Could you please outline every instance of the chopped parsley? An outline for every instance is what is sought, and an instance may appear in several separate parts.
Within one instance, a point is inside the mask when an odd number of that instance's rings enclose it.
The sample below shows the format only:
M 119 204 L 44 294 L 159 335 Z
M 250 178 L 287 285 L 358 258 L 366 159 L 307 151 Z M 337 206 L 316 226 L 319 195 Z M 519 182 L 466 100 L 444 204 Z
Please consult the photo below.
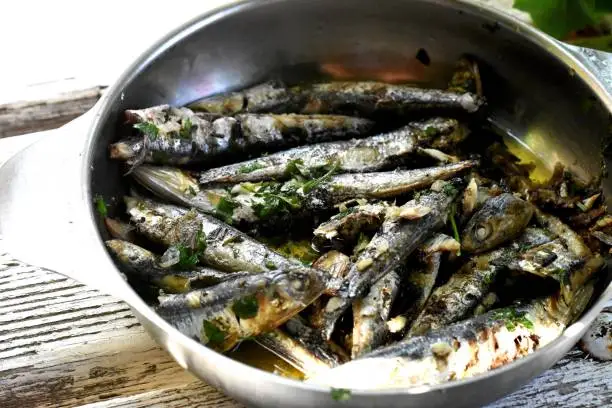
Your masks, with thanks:
M 200 228 L 197 233 L 196 232 L 194 247 L 193 249 L 182 244 L 176 244 L 175 246 L 179 252 L 179 259 L 177 265 L 179 268 L 186 269 L 190 269 L 199 263 L 200 258 L 203 254 L 206 247 L 206 238 L 204 232 Z
M 451 197 L 455 196 L 458 192 L 457 188 L 450 183 L 446 183 L 442 188 L 442 192 L 446 195 L 450 197 Z
M 277 214 L 290 213 L 297 209 L 301 208 L 300 198 L 296 191 L 282 191 L 283 184 L 273 183 L 263 183 L 261 187 L 254 193 L 255 197 L 263 198 L 263 202 L 258 202 L 253 204 L 252 207 L 258 218 L 265 219 Z
M 189 139 L 191 138 L 191 133 L 193 126 L 193 125 L 190 118 L 187 118 L 182 121 L 182 124 L 179 132 L 179 136 L 180 138 Z
M 195 190 L 193 186 L 190 185 L 188 188 L 189 193 L 193 196 L 197 195 L 197 191 Z
M 228 224 L 232 224 L 233 218 L 234 209 L 239 205 L 230 198 L 225 197 L 221 197 L 215 207 L 215 215 L 222 220 Z
M 265 267 L 271 270 L 276 270 L 277 268 L 276 264 L 275 264 L 271 261 L 270 260 L 266 260 L 265 263 Z
M 438 132 L 436 128 L 432 126 L 427 126 L 424 131 L 426 136 L 430 138 L 435 136 L 439 133 Z
M 505 308 L 499 310 L 494 313 L 494 318 L 497 319 L 503 320 L 507 329 L 511 331 L 515 329 L 517 324 L 520 324 L 529 330 L 534 330 L 534 325 L 532 321 L 527 318 L 527 312 L 523 311 L 519 312 L 514 309 L 510 308 Z
M 150 122 L 142 122 L 140 123 L 134 124 L 133 127 L 137 129 L 147 136 L 151 140 L 155 140 L 159 135 L 159 128 L 154 124 Z
M 223 331 L 218 328 L 215 324 L 207 320 L 203 320 L 202 327 L 202 332 L 203 336 L 207 338 L 207 343 L 214 346 L 222 344 L 225 340 L 225 335 Z
M 449 219 L 450 221 L 454 239 L 460 244 L 461 244 L 460 237 L 455 219 L 456 211 L 456 205 L 452 203 L 449 215 Z M 461 250 L 460 247 L 457 251 L 457 256 L 461 256 Z
M 107 206 L 102 196 L 98 195 L 96 195 L 94 199 L 95 205 L 97 210 L 101 217 L 106 218 L 108 214 L 108 211 Z
M 256 296 L 247 296 L 238 300 L 233 304 L 232 309 L 238 318 L 243 319 L 247 319 L 255 317 L 257 314 L 259 306 L 257 300 Z
M 336 401 L 346 401 L 350 399 L 351 397 L 351 392 L 349 389 L 337 388 L 331 388 L 331 397 Z
M 240 166 L 238 172 L 242 174 L 247 174 L 266 167 L 266 166 L 262 164 L 255 161 L 251 163 L 243 165 Z

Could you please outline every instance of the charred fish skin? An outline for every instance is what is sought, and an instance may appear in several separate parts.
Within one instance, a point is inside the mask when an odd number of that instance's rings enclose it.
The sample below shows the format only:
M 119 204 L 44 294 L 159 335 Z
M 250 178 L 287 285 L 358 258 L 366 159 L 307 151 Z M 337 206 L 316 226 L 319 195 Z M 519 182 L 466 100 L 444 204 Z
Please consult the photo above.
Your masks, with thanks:
M 477 161 L 467 160 L 462 162 L 436 167 L 408 170 L 402 170 L 391 172 L 364 173 L 356 174 L 341 174 L 332 177 L 312 192 L 314 198 L 311 202 L 311 206 L 316 206 L 320 202 L 327 206 L 334 205 L 356 198 L 381 199 L 393 197 L 430 186 L 434 182 L 438 180 L 447 180 L 477 165 Z
M 467 263 L 444 284 L 434 289 L 419 315 L 411 325 L 406 337 L 418 336 L 456 322 L 466 317 L 481 301 L 489 292 L 492 285 L 500 272 L 506 268 L 513 260 L 517 258 L 520 251 L 551 241 L 554 237 L 544 231 L 533 228 L 528 228 L 519 239 L 505 247 L 477 256 Z
M 567 304 L 556 295 L 535 300 L 525 305 L 494 310 L 419 337 L 415 337 L 372 352 L 358 359 L 326 372 L 310 380 L 314 383 L 354 389 L 387 389 L 439 384 L 455 380 L 473 377 L 497 368 L 530 354 L 550 343 L 585 309 L 594 287 L 590 284 L 581 288 L 573 303 Z
M 467 252 L 478 253 L 492 249 L 515 238 L 522 233 L 528 224 L 534 212 L 533 206 L 527 202 L 508 193 L 504 193 L 486 201 L 480 210 L 475 213 L 468 222 L 463 231 L 461 241 L 463 250 Z
M 402 114 L 407 112 L 436 109 L 456 110 L 474 113 L 485 103 L 483 98 L 470 93 L 457 93 L 448 91 L 421 89 L 408 86 L 369 81 L 363 82 L 340 82 L 320 83 L 304 86 L 287 87 L 278 81 L 270 81 L 240 92 L 226 93 L 199 101 L 190 105 L 191 108 L 208 112 L 226 114 L 235 114 L 245 112 L 297 112 L 315 114 L 328 113 L 356 113 L 370 115 L 381 111 Z
M 322 293 L 324 284 L 315 270 L 306 271 L 294 269 L 290 271 L 275 271 L 244 277 L 221 283 L 212 287 L 185 293 L 160 297 L 160 304 L 155 310 L 172 324 L 176 324 L 177 318 L 195 310 L 193 314 L 198 318 L 187 320 L 198 325 L 187 330 L 187 334 L 197 333 L 198 340 L 207 345 L 220 351 L 227 351 L 239 341 L 273 329 L 279 326 L 302 310 Z
M 356 242 L 359 234 L 377 230 L 384 220 L 385 213 L 390 206 L 385 201 L 376 203 L 359 205 L 347 209 L 335 215 L 327 221 L 319 225 L 313 232 L 313 245 L 317 248 L 324 248 L 329 247 L 342 249 L 343 248 L 353 246 Z
M 160 204 L 152 200 L 127 197 L 125 199 L 128 213 L 139 232 L 153 241 L 166 246 L 181 244 L 192 249 L 196 249 L 198 235 L 204 239 L 205 247 L 200 255 L 202 260 L 208 265 L 226 272 L 247 271 L 253 273 L 260 273 L 272 270 L 291 270 L 296 267 L 308 269 L 297 260 L 287 258 L 270 249 L 266 246 L 234 228 L 212 217 L 194 211 L 190 211 L 171 205 Z
M 132 162 L 139 158 L 144 162 L 160 164 L 179 164 L 183 165 L 234 159 L 246 154 L 267 151 L 276 151 L 301 144 L 317 143 L 337 139 L 345 139 L 365 135 L 373 126 L 373 122 L 366 119 L 335 115 L 259 114 L 242 114 L 235 117 L 221 117 L 211 121 L 202 118 L 186 108 L 177 109 L 164 105 L 143 110 L 143 112 L 157 110 L 163 112 L 154 116 L 141 112 L 131 114 L 148 119 L 138 124 L 144 135 L 138 138 L 132 137 L 110 145 L 110 157 L 114 159 Z
M 403 220 L 400 216 L 394 217 L 387 216 L 379 232 L 375 235 L 349 272 L 347 279 L 347 296 L 352 299 L 359 297 L 369 286 L 391 270 L 403 264 L 409 255 L 435 231 L 445 225 L 452 204 L 459 193 L 459 189 L 463 187 L 463 179 L 456 178 L 446 183 L 441 192 L 430 190 L 404 206 L 416 205 L 428 208 L 429 212 L 415 220 Z
M 452 110 L 473 113 L 479 110 L 485 103 L 484 98 L 468 93 L 458 93 L 440 90 L 414 88 L 409 86 L 369 81 L 362 82 L 337 82 L 313 84 L 303 90 L 305 104 L 300 112 L 305 113 L 329 113 L 333 112 L 356 113 L 367 117 L 379 112 L 390 112 L 398 114 L 427 110 Z
M 112 256 L 129 272 L 157 286 L 167 293 L 183 293 L 195 289 L 211 286 L 221 282 L 244 276 L 248 273 L 241 272 L 228 273 L 209 268 L 198 266 L 187 269 L 179 269 L 160 265 L 160 258 L 151 252 L 130 242 L 115 239 L 106 241 L 105 243 Z
M 352 348 L 351 357 L 354 359 L 379 347 L 384 341 L 386 337 L 386 322 L 389 317 L 392 305 L 398 293 L 400 281 L 400 278 L 397 272 L 391 271 L 373 284 L 366 296 L 353 302 L 353 325 Z
M 310 171 L 334 166 L 338 173 L 372 172 L 390 169 L 402 164 L 415 150 L 416 146 L 442 145 L 455 145 L 465 138 L 467 131 L 456 119 L 435 118 L 429 120 L 414 122 L 394 131 L 364 138 L 341 141 L 328 142 L 298 147 L 243 162 L 224 166 L 203 172 L 200 176 L 200 184 L 251 182 L 286 179 L 290 177 L 291 166 L 298 165 Z
M 233 115 L 239 113 L 277 113 L 290 112 L 295 99 L 297 96 L 295 92 L 292 93 L 281 81 L 275 80 L 271 80 L 240 91 L 225 93 L 208 97 L 192 103 L 187 106 L 194 111 L 201 111 L 225 115 Z

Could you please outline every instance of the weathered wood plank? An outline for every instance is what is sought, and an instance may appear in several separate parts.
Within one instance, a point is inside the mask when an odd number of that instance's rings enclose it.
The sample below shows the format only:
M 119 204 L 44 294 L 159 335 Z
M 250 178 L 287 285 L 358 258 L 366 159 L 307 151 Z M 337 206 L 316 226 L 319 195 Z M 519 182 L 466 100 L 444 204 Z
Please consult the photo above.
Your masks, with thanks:
M 89 110 L 99 99 L 105 87 L 97 86 L 91 88 L 64 93 L 57 95 L 52 98 L 30 101 L 22 101 L 0 105 L 0 138 L 51 129 L 59 127 Z

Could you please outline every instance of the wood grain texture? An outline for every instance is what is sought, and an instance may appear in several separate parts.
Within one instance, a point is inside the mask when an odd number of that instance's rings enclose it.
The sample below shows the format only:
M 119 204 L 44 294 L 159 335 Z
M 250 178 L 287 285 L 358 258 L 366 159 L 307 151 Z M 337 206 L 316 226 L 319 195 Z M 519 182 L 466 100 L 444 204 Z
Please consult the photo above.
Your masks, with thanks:
M 105 87 L 97 86 L 91 88 L 62 93 L 51 98 L 29 101 L 22 101 L 0 105 L 0 138 L 43 130 L 53 129 L 61 126 L 86 112 L 98 101 Z
M 101 294 L 59 274 L 21 264 L 0 250 L 0 406 L 8 408 L 39 407 L 66 407 L 83 406 L 100 408 L 133 407 L 206 407 L 237 408 L 241 406 L 180 368 L 167 353 L 153 342 L 135 318 L 126 304 L 112 297 Z M 491 405 L 490 408 L 529 407 L 589 407 L 612 406 L 612 364 L 594 361 L 579 350 L 574 350 L 553 368 L 510 396 Z

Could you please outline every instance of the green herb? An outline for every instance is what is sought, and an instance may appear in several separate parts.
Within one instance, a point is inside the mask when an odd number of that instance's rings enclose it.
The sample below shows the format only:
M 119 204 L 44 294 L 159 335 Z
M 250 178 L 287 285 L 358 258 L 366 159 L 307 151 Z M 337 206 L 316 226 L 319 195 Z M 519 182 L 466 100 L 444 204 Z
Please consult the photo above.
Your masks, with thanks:
M 215 215 L 226 223 L 231 225 L 233 220 L 233 215 L 234 209 L 239 205 L 229 198 L 221 197 L 215 207 Z
M 214 345 L 213 346 L 222 344 L 225 340 L 225 333 L 221 330 L 213 323 L 207 320 L 203 320 L 202 327 L 202 332 L 203 336 L 208 340 L 208 344 Z
M 452 203 L 449 215 L 449 219 L 450 221 L 454 239 L 460 244 L 461 244 L 460 237 L 455 219 L 456 211 L 456 204 Z M 456 255 L 461 257 L 461 250 L 460 247 L 457 251 Z
M 239 168 L 238 172 L 244 174 L 253 172 L 259 169 L 265 168 L 266 166 L 257 162 L 253 162 L 253 163 L 242 165 Z
M 154 124 L 150 122 L 142 122 L 140 123 L 134 124 L 133 127 L 137 129 L 147 136 L 151 140 L 155 140 L 159 135 L 159 128 Z
M 277 266 L 272 261 L 266 260 L 265 263 L 265 267 L 271 270 L 273 270 L 277 269 Z
M 456 196 L 458 192 L 457 188 L 450 183 L 446 183 L 442 188 L 442 192 L 447 196 L 452 197 Z
M 96 195 L 94 199 L 95 205 L 97 210 L 101 217 L 106 218 L 108 214 L 107 206 L 102 196 L 98 195 Z
M 519 312 L 514 309 L 510 308 L 505 308 L 497 311 L 492 315 L 496 319 L 503 320 L 507 329 L 511 331 L 515 329 L 517 324 L 519 324 L 523 326 L 529 330 L 533 330 L 534 326 L 532 321 L 527 318 L 527 313 L 523 311 Z
M 350 399 L 351 397 L 351 391 L 347 389 L 337 388 L 331 388 L 331 394 L 332 398 L 336 401 L 346 401 Z
M 179 132 L 179 136 L 180 138 L 189 139 L 191 138 L 191 134 L 192 128 L 193 126 L 190 118 L 187 118 L 183 120 L 180 131 Z
M 334 164 L 325 174 L 315 179 L 305 182 L 302 186 L 302 191 L 307 194 L 314 189 L 323 183 L 329 180 L 338 169 L 338 164 Z
M 437 129 L 435 127 L 429 126 L 427 127 L 426 127 L 424 131 L 426 136 L 429 138 L 436 136 L 438 133 Z
M 203 254 L 206 248 L 206 240 L 205 235 L 201 228 L 200 228 L 196 234 L 193 248 L 188 247 L 180 243 L 175 245 L 176 248 L 179 252 L 179 260 L 177 266 L 182 269 L 191 269 L 199 263 L 200 258 Z
M 262 198 L 262 202 L 253 203 L 252 208 L 259 219 L 266 219 L 272 216 L 285 213 L 289 214 L 301 207 L 300 197 L 297 193 L 295 187 L 287 191 L 282 190 L 283 185 L 278 183 L 262 183 L 261 187 L 254 193 L 255 197 Z
M 197 195 L 197 193 L 193 186 L 190 185 L 188 188 L 189 193 L 193 196 Z
M 536 27 L 544 31 L 550 35 L 559 39 L 564 39 L 572 32 L 589 27 L 597 27 L 602 21 L 605 13 L 612 12 L 612 3 L 608 0 L 515 0 L 514 7 L 529 13 Z
M 257 314 L 259 305 L 255 296 L 247 296 L 238 300 L 233 304 L 232 309 L 238 318 L 243 319 L 247 319 L 255 317 Z
M 587 212 L 588 210 L 586 206 L 582 203 L 581 202 L 577 202 L 576 205 L 582 212 Z

